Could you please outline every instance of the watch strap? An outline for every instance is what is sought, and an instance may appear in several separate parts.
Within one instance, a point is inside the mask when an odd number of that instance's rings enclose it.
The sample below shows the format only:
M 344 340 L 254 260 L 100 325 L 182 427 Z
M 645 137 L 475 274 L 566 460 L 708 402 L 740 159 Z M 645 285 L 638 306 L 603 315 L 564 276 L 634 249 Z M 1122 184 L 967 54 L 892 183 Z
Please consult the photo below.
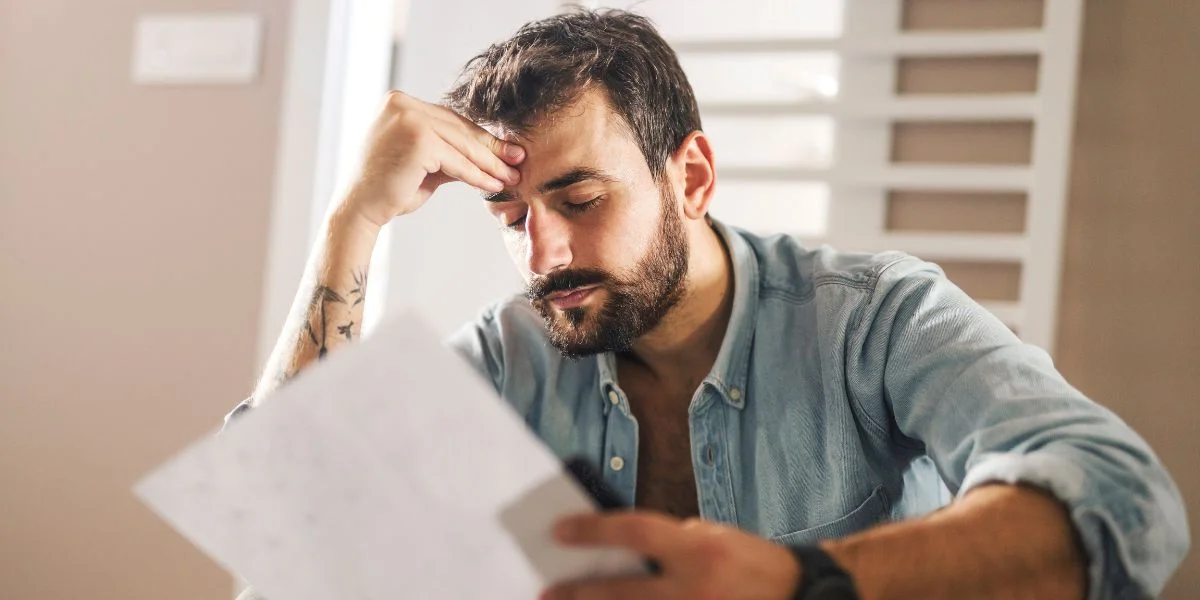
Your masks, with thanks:
M 787 546 L 800 565 L 801 575 L 793 600 L 824 600 L 825 598 L 841 600 L 855 600 L 859 598 L 852 576 L 835 561 L 832 556 L 816 545 Z

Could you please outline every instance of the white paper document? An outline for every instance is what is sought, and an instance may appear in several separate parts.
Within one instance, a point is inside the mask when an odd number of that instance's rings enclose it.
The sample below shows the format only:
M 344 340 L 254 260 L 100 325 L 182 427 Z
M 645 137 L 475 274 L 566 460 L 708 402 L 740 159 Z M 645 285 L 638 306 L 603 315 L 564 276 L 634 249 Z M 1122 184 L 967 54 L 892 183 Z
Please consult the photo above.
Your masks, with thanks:
M 590 498 L 564 471 L 560 462 L 470 365 L 442 344 L 433 330 L 409 313 L 384 322 L 371 337 L 335 353 L 282 388 L 263 405 L 239 418 L 223 433 L 200 441 L 138 482 L 135 490 L 142 500 L 210 556 L 271 600 L 534 599 L 546 585 L 560 580 L 643 572 L 640 558 L 616 549 L 563 549 L 551 541 L 550 528 L 560 515 L 596 510 Z

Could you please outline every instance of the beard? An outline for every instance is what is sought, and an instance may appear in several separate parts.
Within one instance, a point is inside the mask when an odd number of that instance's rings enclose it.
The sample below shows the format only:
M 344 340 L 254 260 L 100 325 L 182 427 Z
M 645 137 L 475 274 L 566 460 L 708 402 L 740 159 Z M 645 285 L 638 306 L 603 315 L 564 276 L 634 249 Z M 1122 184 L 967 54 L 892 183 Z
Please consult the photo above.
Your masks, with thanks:
M 661 188 L 661 209 L 659 229 L 649 247 L 632 272 L 621 277 L 602 269 L 564 269 L 543 277 L 535 277 L 530 281 L 526 294 L 532 305 L 544 319 L 550 342 L 565 357 L 573 359 L 605 352 L 628 352 L 638 338 L 655 328 L 684 295 L 689 252 L 682 219 L 676 211 L 668 187 Z M 600 307 L 577 307 L 559 310 L 547 299 L 547 295 L 587 285 L 595 285 L 609 293 Z

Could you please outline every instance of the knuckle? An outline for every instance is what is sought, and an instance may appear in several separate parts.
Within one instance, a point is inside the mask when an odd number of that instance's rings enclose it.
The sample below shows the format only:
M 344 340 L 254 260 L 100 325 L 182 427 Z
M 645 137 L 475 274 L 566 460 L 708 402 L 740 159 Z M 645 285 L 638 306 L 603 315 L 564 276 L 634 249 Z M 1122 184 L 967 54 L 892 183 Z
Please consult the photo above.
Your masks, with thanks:
M 395 115 L 393 120 L 387 126 L 390 135 L 399 141 L 411 145 L 415 145 L 424 134 L 423 129 L 423 125 L 416 116 L 406 112 L 400 112 Z
M 401 109 L 395 113 L 394 118 L 395 122 L 399 128 L 407 130 L 413 130 L 415 131 L 426 128 L 424 121 L 415 111 L 405 109 Z
M 402 139 L 414 148 L 421 150 L 430 150 L 434 147 L 436 135 L 432 130 L 418 122 L 412 122 L 416 119 L 408 118 L 401 124 L 400 135 Z
M 409 99 L 409 96 L 400 90 L 391 90 L 387 92 L 386 98 L 388 106 L 395 108 L 400 108 L 406 105 Z

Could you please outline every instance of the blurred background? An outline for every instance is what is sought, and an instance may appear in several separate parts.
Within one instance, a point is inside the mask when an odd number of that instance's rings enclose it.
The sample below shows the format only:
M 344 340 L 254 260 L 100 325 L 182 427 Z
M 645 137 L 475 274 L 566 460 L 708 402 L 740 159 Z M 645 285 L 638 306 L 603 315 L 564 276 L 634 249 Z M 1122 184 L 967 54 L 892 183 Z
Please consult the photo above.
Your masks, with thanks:
M 135 480 L 189 442 L 214 430 L 224 412 L 250 391 L 294 292 L 317 222 L 354 167 L 363 132 L 389 87 L 436 101 L 469 57 L 525 22 L 562 9 L 550 0 L 144 0 L 0 0 L 0 551 L 0 599 L 148 598 L 207 599 L 231 597 L 231 578 L 137 502 L 129 491 Z M 847 250 L 904 250 L 939 262 L 954 280 L 1028 341 L 1048 349 L 1070 382 L 1126 419 L 1160 454 L 1188 499 L 1194 537 L 1200 521 L 1200 387 L 1193 367 L 1200 356 L 1200 197 L 1200 120 L 1200 3 L 1179 0 L 645 0 L 634 7 L 653 18 L 678 51 L 697 93 L 719 165 L 714 215 L 756 231 L 789 233 Z M 388 311 L 415 308 L 446 332 L 519 283 L 490 221 L 469 189 L 449 185 L 426 209 L 393 225 L 373 264 L 369 324 Z M 1200 555 L 1193 551 L 1162 597 L 1179 600 L 1200 597 Z

